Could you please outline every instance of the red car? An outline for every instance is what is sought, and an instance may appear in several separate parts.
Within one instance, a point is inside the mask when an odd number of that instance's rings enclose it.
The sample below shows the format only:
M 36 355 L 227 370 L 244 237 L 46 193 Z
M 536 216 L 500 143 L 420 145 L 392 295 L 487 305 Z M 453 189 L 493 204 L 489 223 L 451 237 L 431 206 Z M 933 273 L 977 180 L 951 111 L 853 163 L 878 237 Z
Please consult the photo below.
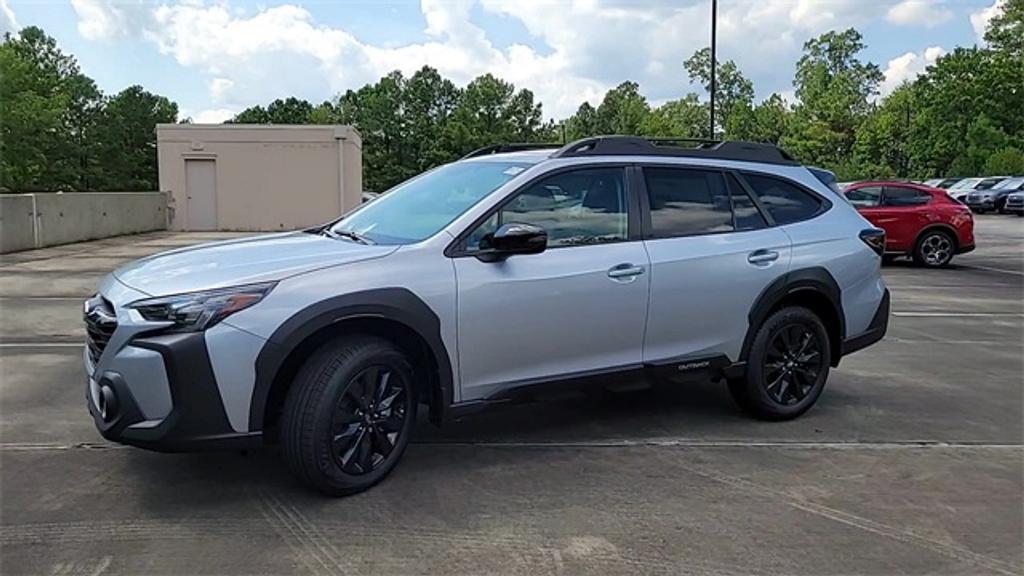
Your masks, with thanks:
M 886 232 L 886 256 L 890 258 L 909 254 L 919 266 L 938 267 L 947 265 L 954 255 L 969 252 L 975 248 L 973 217 L 968 207 L 950 198 L 944 190 L 907 182 L 859 182 L 847 187 L 844 192 L 847 199 L 866 219 Z

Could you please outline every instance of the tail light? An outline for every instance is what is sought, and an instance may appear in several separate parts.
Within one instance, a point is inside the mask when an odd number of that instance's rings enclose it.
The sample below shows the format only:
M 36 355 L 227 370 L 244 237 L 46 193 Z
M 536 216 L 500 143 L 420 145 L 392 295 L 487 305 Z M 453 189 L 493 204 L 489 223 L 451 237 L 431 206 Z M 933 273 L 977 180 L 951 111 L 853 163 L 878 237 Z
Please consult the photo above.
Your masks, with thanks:
M 875 252 L 879 255 L 883 254 L 885 250 L 885 242 L 886 234 L 884 230 L 876 228 L 863 229 L 859 234 L 859 238 Z

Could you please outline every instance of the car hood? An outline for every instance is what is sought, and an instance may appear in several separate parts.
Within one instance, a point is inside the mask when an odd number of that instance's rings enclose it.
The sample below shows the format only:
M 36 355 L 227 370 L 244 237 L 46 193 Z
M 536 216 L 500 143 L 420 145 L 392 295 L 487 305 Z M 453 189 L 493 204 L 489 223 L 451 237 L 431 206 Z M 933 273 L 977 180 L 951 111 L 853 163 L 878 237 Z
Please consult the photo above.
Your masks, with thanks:
M 114 271 L 113 275 L 125 285 L 152 296 L 159 296 L 261 282 L 274 281 L 320 268 L 356 262 L 385 256 L 396 250 L 397 246 L 364 245 L 344 239 L 339 239 L 303 232 L 289 232 L 210 243 L 164 252 L 132 262 Z

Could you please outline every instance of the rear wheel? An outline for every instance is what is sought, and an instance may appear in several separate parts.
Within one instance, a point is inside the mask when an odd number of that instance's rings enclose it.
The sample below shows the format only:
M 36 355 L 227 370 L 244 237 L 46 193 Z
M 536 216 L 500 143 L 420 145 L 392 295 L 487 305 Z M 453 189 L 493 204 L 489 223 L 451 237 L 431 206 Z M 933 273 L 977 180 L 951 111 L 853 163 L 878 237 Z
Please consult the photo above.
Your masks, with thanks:
M 938 230 L 933 230 L 924 233 L 918 241 L 914 251 L 914 259 L 917 264 L 928 267 L 942 267 L 948 265 L 953 256 L 955 243 L 948 233 Z
M 371 337 L 352 337 L 328 343 L 311 356 L 300 370 L 287 397 L 281 423 L 283 457 L 293 472 L 308 485 L 331 495 L 345 495 L 365 490 L 386 477 L 396 465 L 407 446 L 417 409 L 412 367 L 401 350 L 385 340 Z
M 831 360 L 827 331 L 818 316 L 808 309 L 794 306 L 781 309 L 770 316 L 756 333 L 749 355 L 746 378 L 729 381 L 730 392 L 739 405 L 754 416 L 765 420 L 784 420 L 794 418 L 804 413 L 818 400 L 827 379 Z

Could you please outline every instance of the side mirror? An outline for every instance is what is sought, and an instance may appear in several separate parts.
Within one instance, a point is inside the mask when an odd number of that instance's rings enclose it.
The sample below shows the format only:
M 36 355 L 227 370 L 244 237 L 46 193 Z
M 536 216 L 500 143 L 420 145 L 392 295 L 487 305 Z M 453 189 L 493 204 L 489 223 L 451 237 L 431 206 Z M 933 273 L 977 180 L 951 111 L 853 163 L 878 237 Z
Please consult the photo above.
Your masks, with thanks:
M 484 237 L 480 243 L 481 251 L 477 256 L 484 261 L 498 261 L 515 254 L 535 254 L 543 252 L 547 245 L 547 233 L 543 228 L 529 224 L 512 222 L 502 225 L 495 232 Z

